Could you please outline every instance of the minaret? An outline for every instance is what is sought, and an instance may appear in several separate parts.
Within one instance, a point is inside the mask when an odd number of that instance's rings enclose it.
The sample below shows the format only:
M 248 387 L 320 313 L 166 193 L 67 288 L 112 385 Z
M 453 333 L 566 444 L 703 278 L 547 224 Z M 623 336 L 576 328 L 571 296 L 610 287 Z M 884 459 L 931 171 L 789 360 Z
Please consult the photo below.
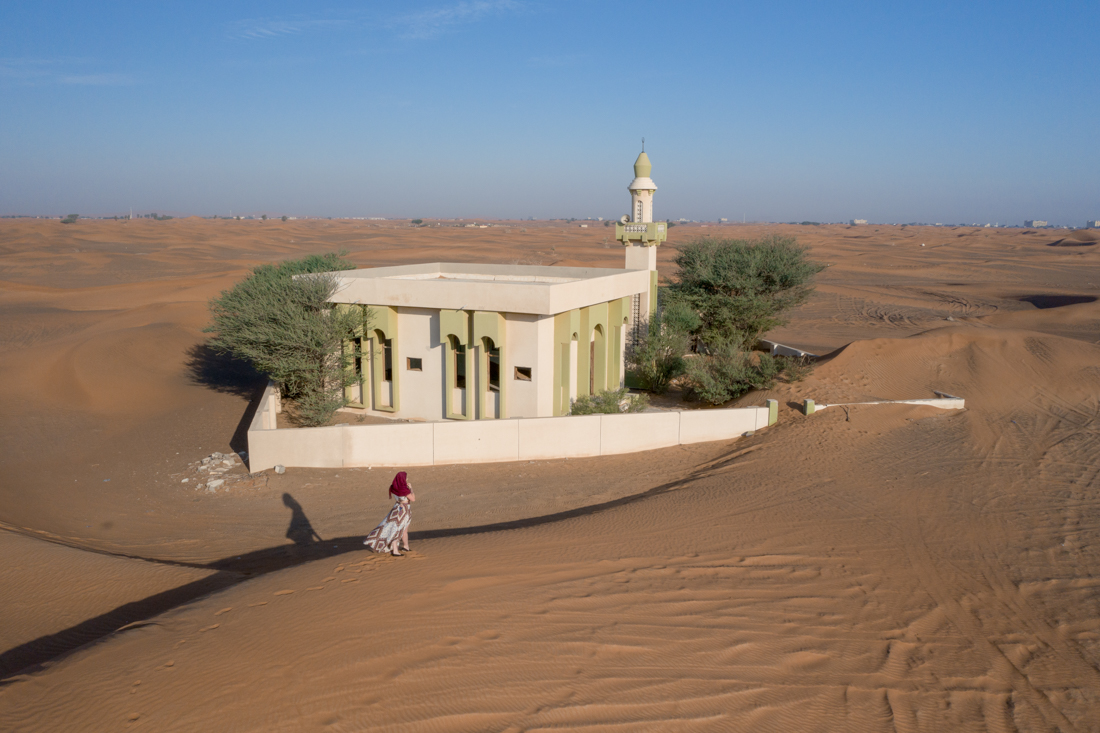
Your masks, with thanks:
M 633 223 L 649 223 L 653 221 L 653 195 L 657 187 L 650 177 L 652 166 L 644 148 L 635 162 L 634 167 L 635 178 L 628 187 L 631 194 L 632 205 L 630 218 Z
M 657 188 L 650 176 L 652 168 L 649 158 L 645 152 L 644 147 L 634 163 L 634 178 L 628 187 L 631 194 L 631 214 L 622 217 L 616 225 L 616 237 L 625 247 L 625 270 L 649 270 L 651 284 L 648 292 L 642 293 L 635 299 L 639 319 L 632 318 L 632 324 L 637 325 L 638 319 L 645 320 L 656 310 L 657 278 L 656 247 L 667 237 L 667 223 L 653 221 L 653 195 Z

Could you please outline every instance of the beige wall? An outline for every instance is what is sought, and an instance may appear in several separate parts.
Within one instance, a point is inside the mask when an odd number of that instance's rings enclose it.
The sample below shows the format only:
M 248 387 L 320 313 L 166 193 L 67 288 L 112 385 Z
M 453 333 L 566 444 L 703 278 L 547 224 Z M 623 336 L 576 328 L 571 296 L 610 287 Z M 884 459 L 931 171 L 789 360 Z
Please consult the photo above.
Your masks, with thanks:
M 537 339 L 539 344 L 544 346 L 537 353 L 537 362 L 534 366 L 533 378 L 537 385 L 537 405 L 535 415 L 542 417 L 549 417 L 554 415 L 554 358 L 555 354 L 554 331 L 554 316 L 540 316 L 537 322 Z
M 249 470 L 255 472 L 279 465 L 295 467 L 400 466 L 511 461 L 606 455 L 646 450 L 697 442 L 735 439 L 746 432 L 762 429 L 768 424 L 767 407 L 656 412 L 634 414 L 536 418 L 483 421 L 442 421 L 426 423 L 397 423 L 390 425 L 347 425 L 317 428 L 271 429 L 273 401 L 268 399 L 274 388 L 268 387 L 248 432 Z
M 548 406 L 552 377 L 552 371 L 545 375 L 540 365 L 540 356 L 542 352 L 553 350 L 552 335 L 552 318 L 521 314 L 505 314 L 507 348 L 502 356 L 501 373 L 502 388 L 507 389 L 508 417 L 533 417 L 551 414 L 549 410 L 540 414 L 540 388 L 548 393 L 547 401 Z M 519 366 L 532 369 L 532 382 L 515 380 L 514 369 Z M 550 335 L 542 340 L 540 350 L 541 321 L 551 322 Z
M 519 460 L 534 460 L 573 457 L 600 456 L 602 415 L 577 416 L 518 421 Z
M 679 426 L 681 411 L 673 412 L 651 412 L 631 414 L 603 415 L 601 423 L 601 455 L 635 452 L 679 444 Z
M 518 459 L 518 432 L 515 425 L 516 420 L 489 420 L 485 421 L 450 421 L 431 423 L 434 430 L 434 461 L 438 464 L 452 464 L 509 461 Z
M 400 378 L 401 400 L 398 416 L 434 420 L 443 419 L 443 351 L 439 337 L 439 312 L 427 309 L 411 308 L 398 308 L 398 347 L 394 369 L 401 370 Z M 407 361 L 409 357 L 422 359 L 423 372 L 408 371 Z
M 398 313 L 397 341 L 394 368 L 400 369 L 401 403 L 397 413 L 365 409 L 366 414 L 377 416 L 435 420 L 446 419 L 443 399 L 445 386 L 444 351 L 440 338 L 440 318 L 438 310 L 400 307 Z M 507 392 L 507 417 L 535 417 L 552 415 L 553 359 L 553 317 L 505 313 L 506 340 L 502 350 L 501 376 L 502 386 Z M 523 366 L 532 368 L 532 382 L 517 381 L 514 377 L 514 366 Z M 408 357 L 422 358 L 422 373 L 407 370 Z M 471 347 L 475 356 L 473 363 L 477 365 L 484 356 L 480 343 Z M 456 390 L 456 405 L 465 410 L 463 391 Z M 468 377 L 468 385 L 473 386 L 479 377 L 477 368 Z M 370 370 L 369 359 L 363 369 Z

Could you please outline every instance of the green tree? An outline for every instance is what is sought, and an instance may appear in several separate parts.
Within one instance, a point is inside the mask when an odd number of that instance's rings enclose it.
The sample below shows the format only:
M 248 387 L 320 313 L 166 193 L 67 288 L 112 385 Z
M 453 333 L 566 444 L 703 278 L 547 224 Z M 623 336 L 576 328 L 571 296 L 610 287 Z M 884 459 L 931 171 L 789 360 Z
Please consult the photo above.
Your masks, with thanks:
M 261 219 L 266 221 L 268 217 L 266 213 L 265 213 L 261 215 Z
M 210 301 L 212 321 L 203 331 L 213 334 L 209 344 L 216 351 L 246 361 L 278 383 L 283 395 L 294 404 L 296 419 L 307 426 L 326 423 L 335 411 L 346 404 L 344 389 L 353 379 L 352 361 L 357 355 L 342 347 L 369 325 L 370 313 L 357 307 L 335 306 L 328 301 L 339 285 L 336 271 L 353 269 L 354 265 L 335 252 L 256 267 L 249 276 Z
M 666 305 L 656 313 L 650 321 L 644 335 L 628 350 L 627 363 L 634 375 L 645 389 L 657 394 L 666 392 L 672 380 L 684 373 L 685 364 L 684 355 L 690 350 L 691 332 L 698 327 L 700 321 L 697 315 L 682 303 L 674 302 Z
M 71 224 L 76 222 L 79 218 L 79 214 L 71 214 L 61 219 L 61 224 Z
M 692 333 L 699 353 L 685 360 L 683 370 L 693 395 L 707 402 L 721 405 L 751 389 L 769 389 L 782 374 L 791 382 L 805 377 L 812 367 L 804 360 L 794 361 L 750 352 L 752 345 L 767 331 L 785 322 L 785 314 L 811 295 L 813 277 L 824 268 L 806 257 L 806 248 L 799 246 L 794 238 L 773 235 L 757 240 L 703 239 L 682 246 L 675 261 L 680 268 L 678 280 L 668 288 L 666 312 L 676 314 L 678 307 L 698 316 L 694 326 L 679 315 L 679 327 Z
M 812 292 L 812 278 L 825 267 L 806 258 L 806 247 L 799 246 L 793 237 L 773 235 L 754 241 L 727 239 L 701 239 L 681 247 L 675 261 L 680 270 L 678 280 L 669 289 L 670 298 L 690 306 L 700 317 L 699 336 L 705 340 L 723 339 L 751 345 L 765 332 L 786 322 L 783 314 L 806 300 Z
M 283 215 L 281 218 L 282 223 L 283 222 L 285 222 L 288 220 L 288 216 L 287 215 Z
M 690 383 L 692 393 L 698 398 L 706 402 L 717 405 L 725 403 L 752 389 L 769 389 L 774 386 L 782 366 L 771 354 L 749 352 L 740 340 L 719 337 L 708 343 L 708 353 L 690 358 L 686 363 L 686 376 Z
M 419 226 L 423 224 L 423 220 L 418 218 L 416 219 L 411 220 L 411 224 L 415 226 Z

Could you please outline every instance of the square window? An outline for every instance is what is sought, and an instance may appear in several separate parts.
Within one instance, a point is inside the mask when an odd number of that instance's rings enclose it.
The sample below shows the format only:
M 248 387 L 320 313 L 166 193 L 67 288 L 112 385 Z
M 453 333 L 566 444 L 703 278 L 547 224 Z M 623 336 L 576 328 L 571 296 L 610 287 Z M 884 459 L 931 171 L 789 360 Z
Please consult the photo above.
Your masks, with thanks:
M 532 381 L 532 368 L 528 367 L 520 367 L 516 366 L 514 370 L 514 379 L 521 381 Z
M 407 369 L 411 371 L 422 371 L 422 358 L 417 358 L 407 357 Z

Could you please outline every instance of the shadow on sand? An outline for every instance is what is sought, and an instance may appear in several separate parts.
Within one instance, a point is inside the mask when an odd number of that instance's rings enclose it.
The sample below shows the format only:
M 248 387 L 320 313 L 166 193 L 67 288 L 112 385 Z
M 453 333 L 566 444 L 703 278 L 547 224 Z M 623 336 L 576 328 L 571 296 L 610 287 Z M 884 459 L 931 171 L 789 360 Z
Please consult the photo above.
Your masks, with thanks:
M 239 454 L 247 453 L 247 432 L 259 406 L 260 400 L 268 382 L 267 378 L 258 372 L 248 363 L 217 352 L 206 344 L 196 344 L 188 349 L 185 369 L 192 383 L 225 394 L 230 394 L 247 399 L 249 403 L 229 442 L 233 451 Z
M 0 687 L 14 682 L 17 675 L 38 672 L 46 665 L 86 645 L 101 641 L 115 633 L 155 623 L 154 617 L 250 579 L 310 562 L 331 558 L 354 551 L 367 552 L 362 543 L 365 535 L 346 536 L 321 541 L 298 502 L 289 494 L 284 494 L 282 500 L 292 513 L 287 533 L 290 543 L 219 560 L 206 564 L 176 562 L 112 553 L 101 553 L 175 566 L 215 571 L 213 575 L 127 604 L 59 632 L 34 639 L 0 654 Z M 475 526 L 409 532 L 410 541 L 414 541 L 521 529 L 595 514 L 688 486 L 694 481 L 720 473 L 742 456 L 760 447 L 755 445 L 737 450 L 699 467 L 686 477 L 652 488 L 647 491 L 598 504 L 536 517 Z M 70 545 L 86 551 L 96 550 Z

